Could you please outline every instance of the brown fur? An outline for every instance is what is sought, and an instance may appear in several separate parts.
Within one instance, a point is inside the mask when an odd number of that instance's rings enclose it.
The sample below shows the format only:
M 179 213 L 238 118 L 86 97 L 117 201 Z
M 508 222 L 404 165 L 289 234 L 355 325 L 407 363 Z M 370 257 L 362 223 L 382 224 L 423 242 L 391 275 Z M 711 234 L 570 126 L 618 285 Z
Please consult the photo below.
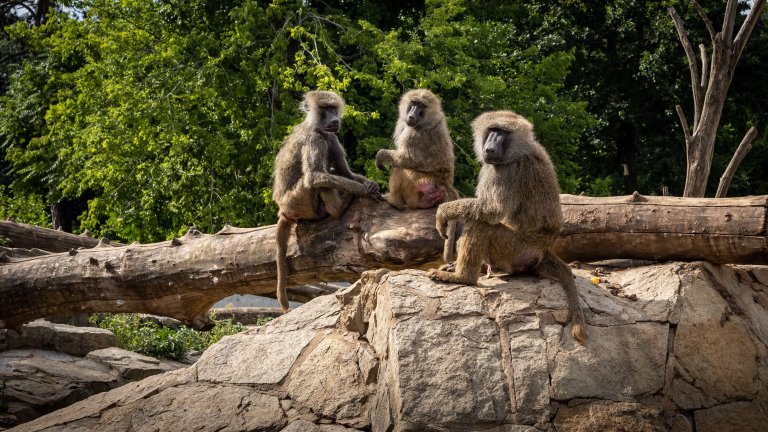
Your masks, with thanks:
M 408 208 L 414 209 L 435 207 L 441 203 L 458 199 L 458 192 L 453 188 L 455 159 L 452 142 L 439 98 L 428 89 L 411 90 L 404 94 L 399 103 L 399 115 L 393 135 L 396 150 L 379 150 L 376 156 L 376 166 L 383 170 L 388 163 L 392 168 L 389 180 L 389 192 L 387 199 L 390 204 L 399 209 Z M 421 118 L 416 124 L 409 126 L 406 120 L 409 108 L 414 102 L 422 105 Z M 452 236 L 446 242 L 444 257 L 446 261 L 452 260 L 454 253 L 453 247 L 454 243 Z M 455 230 L 455 223 L 450 229 Z
M 287 245 L 292 226 L 299 220 L 319 220 L 329 215 L 335 218 L 340 216 L 348 206 L 353 196 L 365 196 L 378 197 L 378 184 L 362 176 L 352 173 L 346 161 L 346 155 L 334 132 L 329 129 L 329 121 L 335 118 L 337 128 L 343 114 L 344 100 L 336 94 L 328 91 L 311 91 L 305 94 L 302 107 L 306 114 L 304 121 L 295 127 L 283 142 L 275 161 L 273 192 L 273 198 L 279 208 L 279 217 L 276 230 L 277 254 L 277 297 L 283 310 L 289 309 L 286 288 L 288 270 L 286 261 Z M 324 108 L 336 108 L 336 117 L 324 112 Z
M 474 198 L 461 199 L 440 205 L 437 212 L 437 228 L 443 236 L 449 221 L 460 219 L 464 221 L 464 231 L 458 243 L 458 255 L 455 271 L 432 271 L 432 279 L 449 282 L 476 285 L 482 264 L 487 264 L 500 271 L 512 274 L 531 271 L 541 276 L 557 280 L 563 285 L 568 301 L 573 337 L 582 343 L 584 339 L 584 319 L 571 269 L 550 251 L 563 223 L 559 197 L 559 187 L 553 165 L 547 152 L 535 139 L 532 125 L 523 117 L 511 111 L 497 111 L 482 114 L 472 124 L 476 154 L 482 165 Z M 496 160 L 490 160 L 486 153 L 492 130 L 501 131 L 505 137 Z
M 379 150 L 376 157 L 377 166 L 382 167 L 387 164 L 392 165 L 392 171 L 390 176 L 388 201 L 397 208 L 428 208 L 440 203 L 456 199 L 459 193 L 453 188 L 454 172 L 454 159 L 453 143 L 449 134 L 445 117 L 439 99 L 431 91 L 424 89 L 408 91 L 401 99 L 399 105 L 399 117 L 392 137 L 397 150 Z M 442 191 L 444 199 L 434 205 L 424 201 L 424 193 L 416 186 L 429 182 Z M 424 107 L 422 120 L 414 127 L 408 126 L 405 119 L 408 108 L 412 102 L 421 103 Z

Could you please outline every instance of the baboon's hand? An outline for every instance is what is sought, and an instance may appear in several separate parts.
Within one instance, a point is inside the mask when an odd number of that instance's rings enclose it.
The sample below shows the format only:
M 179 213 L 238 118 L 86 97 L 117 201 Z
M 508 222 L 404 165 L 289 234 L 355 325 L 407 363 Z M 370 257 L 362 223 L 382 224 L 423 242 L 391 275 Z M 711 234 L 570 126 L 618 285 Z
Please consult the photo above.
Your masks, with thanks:
M 380 193 L 379 185 L 374 181 L 368 179 L 363 183 L 366 188 L 368 197 L 376 201 L 385 201 L 384 197 Z
M 375 160 L 376 167 L 380 170 L 383 171 L 385 170 L 385 159 L 386 159 L 384 155 L 386 153 L 382 150 L 379 150 L 376 155 Z
M 368 179 L 366 179 L 363 184 L 365 185 L 368 194 L 371 195 L 380 195 L 379 192 L 379 187 L 378 183 L 372 180 Z

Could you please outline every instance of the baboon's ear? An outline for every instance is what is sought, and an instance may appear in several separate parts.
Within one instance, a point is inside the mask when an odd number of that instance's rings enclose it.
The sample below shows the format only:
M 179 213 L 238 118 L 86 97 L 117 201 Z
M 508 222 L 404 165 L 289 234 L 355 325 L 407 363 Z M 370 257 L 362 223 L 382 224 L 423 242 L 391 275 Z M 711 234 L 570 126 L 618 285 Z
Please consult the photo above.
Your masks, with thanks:
M 310 111 L 310 107 L 308 102 L 309 101 L 303 100 L 300 105 L 300 110 L 305 113 Z

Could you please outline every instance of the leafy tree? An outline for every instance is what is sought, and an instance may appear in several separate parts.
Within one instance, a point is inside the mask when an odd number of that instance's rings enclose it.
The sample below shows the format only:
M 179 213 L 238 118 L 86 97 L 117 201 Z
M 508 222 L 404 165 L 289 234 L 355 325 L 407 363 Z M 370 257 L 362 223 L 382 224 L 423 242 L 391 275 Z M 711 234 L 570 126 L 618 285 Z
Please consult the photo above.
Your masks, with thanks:
M 512 24 L 475 14 L 462 0 L 427 1 L 422 14 L 416 3 L 400 2 L 397 16 L 359 7 L 345 15 L 337 3 L 290 1 L 221 3 L 196 0 L 145 2 L 137 0 L 75 0 L 38 27 L 18 25 L 8 28 L 14 39 L 30 46 L 33 54 L 16 66 L 9 90 L 1 99 L 0 130 L 13 177 L 10 189 L 37 196 L 46 204 L 87 198 L 87 207 L 75 228 L 123 240 L 152 241 L 180 234 L 191 224 L 210 233 L 225 223 L 250 226 L 274 222 L 275 208 L 270 198 L 272 161 L 283 137 L 303 117 L 297 108 L 302 94 L 311 88 L 329 89 L 341 93 L 348 103 L 342 138 L 355 168 L 383 182 L 385 174 L 376 171 L 371 160 L 378 149 L 390 145 L 398 98 L 407 88 L 428 87 L 441 96 L 458 152 L 457 186 L 466 194 L 472 194 L 477 168 L 472 150 L 469 122 L 487 109 L 512 109 L 530 117 L 557 164 L 563 189 L 572 193 L 583 187 L 578 164 L 571 160 L 584 129 L 593 124 L 584 104 L 565 95 L 564 82 L 576 53 L 568 50 L 548 52 L 521 42 Z

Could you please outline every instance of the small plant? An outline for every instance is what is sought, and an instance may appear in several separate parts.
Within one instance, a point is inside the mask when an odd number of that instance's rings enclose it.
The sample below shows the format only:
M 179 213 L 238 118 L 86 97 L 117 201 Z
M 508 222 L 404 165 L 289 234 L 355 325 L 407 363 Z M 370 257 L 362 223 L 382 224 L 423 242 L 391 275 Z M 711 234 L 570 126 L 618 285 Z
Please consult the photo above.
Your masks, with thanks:
M 239 323 L 233 323 L 232 319 L 216 320 L 215 315 L 211 317 L 215 324 L 211 331 L 197 331 L 185 326 L 175 328 L 163 327 L 153 322 L 143 322 L 138 314 L 108 314 L 104 315 L 92 315 L 89 319 L 90 324 L 112 331 L 116 336 L 119 347 L 153 357 L 160 357 L 179 360 L 190 350 L 204 350 L 225 336 L 241 332 L 247 328 Z

